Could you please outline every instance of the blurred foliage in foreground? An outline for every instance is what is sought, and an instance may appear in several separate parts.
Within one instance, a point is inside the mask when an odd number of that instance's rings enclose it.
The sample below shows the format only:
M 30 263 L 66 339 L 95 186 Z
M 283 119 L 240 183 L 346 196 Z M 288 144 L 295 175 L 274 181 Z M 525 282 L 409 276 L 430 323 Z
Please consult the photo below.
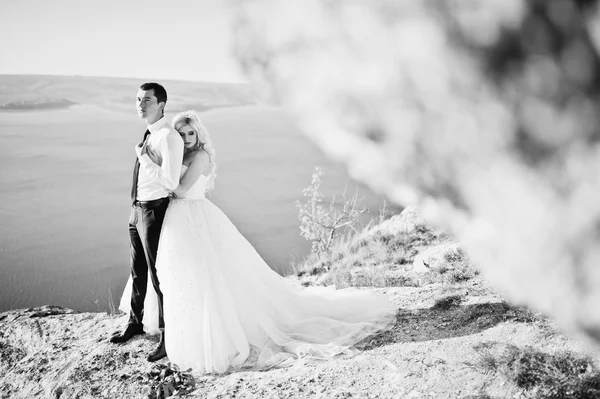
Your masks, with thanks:
M 490 282 L 510 300 L 527 304 L 558 319 L 564 328 L 600 346 L 600 313 L 595 309 L 600 300 L 600 169 L 600 56 L 600 13 L 597 0 L 577 0 L 319 1 L 292 2 L 275 0 L 238 1 L 235 53 L 248 76 L 268 88 L 267 95 L 295 116 L 298 124 L 329 156 L 345 163 L 352 176 L 384 194 L 396 205 L 416 205 L 429 225 L 440 227 L 457 239 Z

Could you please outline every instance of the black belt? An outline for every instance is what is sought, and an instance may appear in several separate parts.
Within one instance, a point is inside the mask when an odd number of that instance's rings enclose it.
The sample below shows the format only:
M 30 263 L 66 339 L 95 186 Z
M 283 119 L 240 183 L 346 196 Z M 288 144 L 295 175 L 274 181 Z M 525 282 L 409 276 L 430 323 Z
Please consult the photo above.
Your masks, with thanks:
M 147 209 L 153 209 L 158 207 L 169 202 L 169 197 L 163 197 L 165 198 L 160 198 L 155 200 L 145 201 L 137 201 L 137 200 L 133 202 L 133 206 L 142 208 Z

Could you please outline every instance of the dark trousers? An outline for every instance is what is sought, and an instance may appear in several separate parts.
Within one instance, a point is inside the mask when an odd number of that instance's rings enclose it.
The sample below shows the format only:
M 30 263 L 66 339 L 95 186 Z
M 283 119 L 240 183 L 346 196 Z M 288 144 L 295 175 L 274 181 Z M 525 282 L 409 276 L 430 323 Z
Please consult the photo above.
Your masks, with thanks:
M 129 232 L 130 238 L 132 287 L 131 308 L 129 324 L 141 325 L 144 313 L 144 304 L 149 276 L 158 297 L 159 315 L 159 329 L 164 330 L 163 305 L 163 297 L 158 280 L 156 268 L 156 260 L 160 234 L 169 198 L 164 198 L 152 201 L 136 202 L 132 207 L 129 222 Z

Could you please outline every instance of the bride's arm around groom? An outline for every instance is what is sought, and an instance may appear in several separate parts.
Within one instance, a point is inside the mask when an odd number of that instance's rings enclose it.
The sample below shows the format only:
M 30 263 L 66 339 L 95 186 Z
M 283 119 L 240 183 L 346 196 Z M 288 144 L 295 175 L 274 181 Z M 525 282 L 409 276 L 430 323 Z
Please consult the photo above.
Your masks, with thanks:
M 136 146 L 136 153 L 140 163 L 140 167 L 145 169 L 151 179 L 160 184 L 169 190 L 174 190 L 178 186 L 181 172 L 183 148 L 183 142 L 177 131 L 170 126 L 170 124 L 165 121 L 164 125 L 156 132 L 160 139 L 156 145 L 152 146 L 147 141 L 141 145 Z M 159 162 L 155 163 L 149 155 L 149 151 Z

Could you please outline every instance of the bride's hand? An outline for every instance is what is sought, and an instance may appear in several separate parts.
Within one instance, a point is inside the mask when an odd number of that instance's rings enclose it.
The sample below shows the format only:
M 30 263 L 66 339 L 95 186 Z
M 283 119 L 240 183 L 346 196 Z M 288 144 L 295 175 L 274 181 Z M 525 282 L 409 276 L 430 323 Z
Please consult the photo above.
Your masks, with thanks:
M 142 155 L 146 153 L 146 144 L 143 142 L 139 142 L 135 147 L 135 151 L 138 158 L 142 156 Z
M 150 147 L 146 146 L 146 152 L 150 159 L 156 164 L 160 166 L 162 165 L 162 158 L 158 152 L 154 150 Z

